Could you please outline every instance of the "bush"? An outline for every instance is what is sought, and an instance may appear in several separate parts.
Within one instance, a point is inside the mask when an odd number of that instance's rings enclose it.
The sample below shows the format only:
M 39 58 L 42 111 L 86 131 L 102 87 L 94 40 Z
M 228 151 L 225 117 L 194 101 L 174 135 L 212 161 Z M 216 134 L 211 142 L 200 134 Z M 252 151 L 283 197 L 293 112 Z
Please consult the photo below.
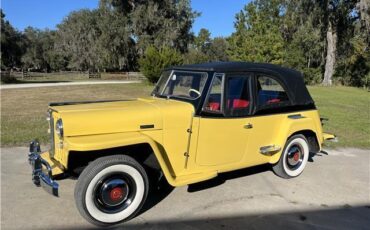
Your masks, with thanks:
M 182 64 L 183 60 L 181 54 L 173 48 L 165 47 L 158 49 L 153 46 L 149 46 L 145 51 L 144 55 L 139 60 L 140 70 L 148 80 L 152 83 L 156 83 L 158 80 L 163 69 L 171 66 L 178 65 Z
M 9 83 L 16 83 L 18 82 L 16 78 L 14 76 L 6 75 L 2 75 L 1 78 L 1 82 L 4 83 L 8 84 Z
M 318 84 L 320 83 L 322 78 L 322 74 L 320 68 L 304 68 L 302 71 L 303 73 L 305 84 L 313 85 Z

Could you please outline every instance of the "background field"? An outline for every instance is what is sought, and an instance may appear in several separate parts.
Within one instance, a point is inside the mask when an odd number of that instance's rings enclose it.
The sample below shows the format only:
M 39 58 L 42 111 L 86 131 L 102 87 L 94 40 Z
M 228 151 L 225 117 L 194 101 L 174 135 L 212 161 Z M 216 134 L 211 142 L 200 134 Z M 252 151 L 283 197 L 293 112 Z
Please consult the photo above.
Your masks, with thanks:
M 44 143 L 48 142 L 46 115 L 47 106 L 49 102 L 68 101 L 96 100 L 115 99 L 134 98 L 142 96 L 148 96 L 152 90 L 152 86 L 145 84 L 121 84 L 117 85 L 97 85 L 75 86 L 52 87 L 20 89 L 1 89 L 1 146 L 25 146 L 32 138 L 38 138 Z M 355 88 L 345 87 L 316 87 L 308 87 L 319 109 L 321 116 L 329 118 L 324 127 L 324 131 L 335 133 L 339 138 L 339 143 L 329 143 L 329 147 L 351 147 L 370 148 L 370 95 L 367 91 Z

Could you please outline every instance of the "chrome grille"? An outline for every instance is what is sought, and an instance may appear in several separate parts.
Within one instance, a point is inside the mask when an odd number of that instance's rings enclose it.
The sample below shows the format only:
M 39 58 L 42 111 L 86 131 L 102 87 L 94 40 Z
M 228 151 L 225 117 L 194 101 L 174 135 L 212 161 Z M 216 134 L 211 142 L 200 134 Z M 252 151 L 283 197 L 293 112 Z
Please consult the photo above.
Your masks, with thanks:
M 50 125 L 49 123 L 50 131 L 50 156 L 53 157 L 55 153 L 55 145 L 54 128 L 54 118 L 52 112 L 50 112 Z

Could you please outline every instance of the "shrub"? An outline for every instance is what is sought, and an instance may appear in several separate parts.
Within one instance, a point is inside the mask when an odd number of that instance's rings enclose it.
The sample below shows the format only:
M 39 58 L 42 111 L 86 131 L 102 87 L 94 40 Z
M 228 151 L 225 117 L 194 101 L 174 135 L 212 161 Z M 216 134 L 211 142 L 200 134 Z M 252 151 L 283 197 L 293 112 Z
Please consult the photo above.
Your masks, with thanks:
M 181 54 L 173 48 L 166 47 L 162 47 L 160 50 L 153 46 L 149 46 L 145 51 L 143 56 L 139 60 L 140 70 L 148 80 L 152 83 L 156 83 L 158 80 L 163 69 L 171 66 L 178 65 L 182 64 L 183 60 Z
M 320 83 L 322 78 L 322 74 L 320 68 L 303 68 L 303 70 L 302 70 L 304 78 L 305 84 L 315 85 Z
M 4 75 L 2 76 L 1 77 L 1 82 L 4 83 L 8 84 L 9 83 L 16 83 L 18 82 L 16 78 L 14 76 L 8 75 Z

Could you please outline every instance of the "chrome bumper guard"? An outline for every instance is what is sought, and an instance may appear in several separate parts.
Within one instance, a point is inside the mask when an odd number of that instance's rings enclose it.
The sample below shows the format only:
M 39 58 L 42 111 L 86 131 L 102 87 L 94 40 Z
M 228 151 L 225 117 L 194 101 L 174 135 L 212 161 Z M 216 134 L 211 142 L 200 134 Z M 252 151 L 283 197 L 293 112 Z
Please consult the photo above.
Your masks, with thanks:
M 30 164 L 32 168 L 32 180 L 35 185 L 39 187 L 40 186 L 44 188 L 47 192 L 55 196 L 58 196 L 58 191 L 59 185 L 52 178 L 52 171 L 51 167 L 47 161 L 46 161 L 40 156 L 41 150 L 39 142 L 36 140 L 30 143 L 28 158 Z M 43 167 L 44 165 L 47 171 L 47 175 L 43 171 Z
M 339 140 L 337 136 L 335 136 L 332 138 L 327 139 L 327 141 L 334 142 L 336 143 L 340 141 Z

